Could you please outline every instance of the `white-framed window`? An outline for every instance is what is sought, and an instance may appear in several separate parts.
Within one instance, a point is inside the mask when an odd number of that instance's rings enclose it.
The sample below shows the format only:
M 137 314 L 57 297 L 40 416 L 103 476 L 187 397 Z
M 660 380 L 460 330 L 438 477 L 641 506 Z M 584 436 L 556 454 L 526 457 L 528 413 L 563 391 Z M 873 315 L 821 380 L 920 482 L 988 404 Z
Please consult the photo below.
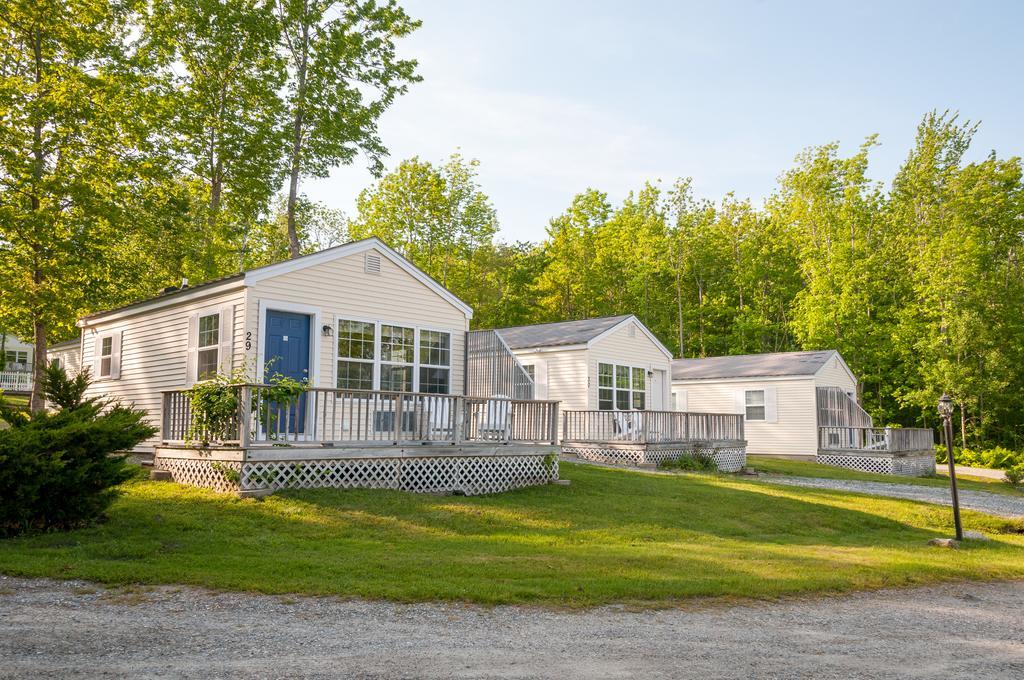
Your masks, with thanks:
M 413 391 L 414 387 L 413 379 L 416 361 L 415 348 L 415 328 L 385 324 L 381 324 L 381 342 L 380 391 L 399 391 L 408 392 Z
M 96 336 L 94 348 L 93 367 L 93 373 L 97 379 L 106 380 L 115 380 L 120 378 L 121 348 L 122 336 L 121 332 L 106 332 Z
M 216 376 L 220 362 L 219 352 L 220 344 L 220 312 L 200 315 L 198 319 L 197 352 L 197 380 L 205 380 Z
M 186 369 L 186 380 L 188 384 L 210 379 L 220 372 L 227 372 L 231 371 L 234 308 L 230 304 L 219 308 L 211 308 L 197 311 L 189 317 L 188 342 L 188 351 Z
M 522 364 L 523 368 L 532 381 L 536 382 L 536 378 L 535 365 L 533 364 Z
M 419 391 L 429 393 L 448 394 L 450 390 L 451 354 L 451 338 L 449 333 L 430 330 L 421 330 L 419 340 Z
M 745 390 L 744 394 L 745 406 L 745 420 L 750 421 L 766 421 L 766 402 L 764 390 Z
M 374 378 L 376 324 L 367 322 L 348 320 L 339 320 L 337 331 L 338 335 L 337 352 L 337 387 L 342 389 L 373 390 Z
M 7 350 L 5 353 L 5 365 L 9 368 L 13 366 L 24 367 L 28 366 L 28 350 Z
M 598 404 L 600 410 L 644 410 L 646 406 L 646 368 L 607 363 L 598 363 Z
M 337 388 L 349 389 L 436 393 L 449 394 L 451 389 L 451 333 L 395 324 L 359 320 L 337 319 Z

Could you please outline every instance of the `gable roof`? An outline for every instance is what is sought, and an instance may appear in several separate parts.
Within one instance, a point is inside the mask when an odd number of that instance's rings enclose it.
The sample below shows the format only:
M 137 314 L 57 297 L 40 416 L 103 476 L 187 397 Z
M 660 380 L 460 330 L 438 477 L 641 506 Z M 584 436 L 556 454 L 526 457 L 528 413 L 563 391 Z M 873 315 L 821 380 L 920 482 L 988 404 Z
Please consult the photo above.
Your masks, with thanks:
M 787 376 L 810 376 L 815 374 L 833 357 L 841 358 L 836 350 L 821 350 L 712 357 L 695 359 L 675 359 L 672 363 L 672 380 L 699 380 L 756 377 Z
M 291 259 L 190 286 L 118 307 L 86 315 L 79 320 L 80 326 L 89 321 L 117 313 L 128 312 L 149 307 L 161 307 L 214 292 L 220 287 L 229 288 L 235 285 L 250 285 L 256 282 L 373 249 L 377 250 L 389 260 L 418 280 L 471 318 L 473 314 L 472 308 L 443 286 L 377 237 L 369 237 Z
M 510 348 L 514 350 L 560 347 L 588 346 L 602 337 L 613 332 L 630 321 L 635 322 L 639 329 L 671 359 L 671 354 L 650 330 L 645 327 L 633 314 L 569 321 L 553 322 L 495 329 Z
M 571 321 L 553 322 L 495 329 L 511 349 L 522 349 L 555 346 L 582 345 L 628 319 L 631 315 L 614 316 Z

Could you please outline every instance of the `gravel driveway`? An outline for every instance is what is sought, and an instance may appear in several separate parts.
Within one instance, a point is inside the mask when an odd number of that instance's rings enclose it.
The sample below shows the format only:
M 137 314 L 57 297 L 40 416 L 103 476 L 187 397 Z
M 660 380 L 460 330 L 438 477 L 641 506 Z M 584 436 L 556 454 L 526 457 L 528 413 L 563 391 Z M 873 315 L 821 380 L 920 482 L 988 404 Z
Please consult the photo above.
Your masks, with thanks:
M 695 677 L 706 678 L 999 678 L 1024 677 L 1024 583 L 968 584 L 770 603 L 637 612 L 608 607 L 581 612 L 512 607 L 485 608 L 457 605 L 410 605 L 304 597 L 288 598 L 243 594 L 215 594 L 193 589 L 164 587 L 140 591 L 106 590 L 88 583 L 0 578 L 0 677 L 224 677 L 631 678 Z
M 914 500 L 947 505 L 951 505 L 949 488 L 929 487 L 879 482 L 810 478 L 774 475 L 763 475 L 760 479 L 770 482 L 804 487 L 830 489 Z M 976 510 L 993 515 L 1011 518 L 1024 517 L 1024 498 L 959 489 L 959 498 L 961 507 Z

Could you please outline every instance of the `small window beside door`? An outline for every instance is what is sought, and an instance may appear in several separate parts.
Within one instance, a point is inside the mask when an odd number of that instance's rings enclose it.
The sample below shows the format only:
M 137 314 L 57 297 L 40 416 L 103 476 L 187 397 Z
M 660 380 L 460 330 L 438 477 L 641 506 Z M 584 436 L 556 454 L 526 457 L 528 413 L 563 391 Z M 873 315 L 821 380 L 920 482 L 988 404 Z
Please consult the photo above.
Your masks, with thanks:
M 766 421 L 766 403 L 764 390 L 745 390 L 745 420 L 750 421 Z
M 198 320 L 197 355 L 197 380 L 205 380 L 217 375 L 219 363 L 220 331 L 220 313 L 214 313 L 200 316 Z

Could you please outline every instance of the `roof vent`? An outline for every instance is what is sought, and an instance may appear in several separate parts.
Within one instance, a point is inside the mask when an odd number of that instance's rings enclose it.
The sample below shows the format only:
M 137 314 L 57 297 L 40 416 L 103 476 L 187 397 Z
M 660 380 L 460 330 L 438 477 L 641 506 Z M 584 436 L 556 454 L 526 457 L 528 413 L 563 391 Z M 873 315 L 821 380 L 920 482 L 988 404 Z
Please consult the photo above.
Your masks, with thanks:
M 381 273 L 381 260 L 379 255 L 370 253 L 366 253 L 364 257 L 364 273 L 378 275 Z

